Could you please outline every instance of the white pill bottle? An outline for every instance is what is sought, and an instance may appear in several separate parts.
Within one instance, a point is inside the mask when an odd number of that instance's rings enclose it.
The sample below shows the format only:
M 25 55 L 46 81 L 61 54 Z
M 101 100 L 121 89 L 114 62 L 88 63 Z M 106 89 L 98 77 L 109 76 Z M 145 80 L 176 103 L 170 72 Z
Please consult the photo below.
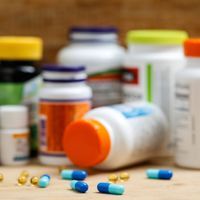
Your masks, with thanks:
M 62 65 L 82 65 L 86 66 L 88 77 L 88 82 L 93 92 L 93 107 L 95 107 L 113 104 L 119 103 L 122 101 L 121 82 L 121 68 L 125 53 L 124 48 L 118 44 L 118 30 L 113 27 L 72 27 L 69 33 L 69 37 L 70 41 L 69 45 L 61 49 L 58 54 L 58 62 Z
M 128 32 L 127 37 L 128 51 L 124 61 L 123 74 L 122 78 L 123 80 L 123 89 L 124 101 L 127 102 L 142 100 L 155 103 L 157 105 L 161 108 L 169 121 L 170 129 L 171 134 L 173 132 L 171 124 L 173 120 L 172 117 L 172 113 L 174 101 L 174 91 L 175 73 L 183 67 L 184 59 L 183 49 L 182 45 L 184 41 L 187 37 L 187 33 L 183 31 L 167 30 L 136 30 Z M 168 150 L 170 150 L 173 142 L 173 138 L 172 135 L 168 137 L 172 140 L 167 144 L 166 150 L 164 154 L 168 154 Z
M 200 38 L 196 39 L 189 39 L 185 41 L 184 45 L 185 55 L 187 60 L 186 67 L 177 74 L 176 81 L 176 90 L 175 97 L 176 99 L 174 107 L 174 113 L 176 118 L 175 123 L 176 136 L 175 161 L 180 166 L 192 168 L 196 168 L 200 169 L 200 158 L 199 154 L 200 150 L 200 104 L 199 106 L 200 100 L 200 68 Z
M 166 120 L 161 110 L 156 106 L 146 103 L 133 103 L 121 104 L 105 107 L 100 107 L 92 110 L 85 115 L 84 119 L 82 119 L 70 124 L 66 129 L 63 139 L 63 143 L 64 149 L 70 160 L 76 165 L 83 167 L 93 167 L 101 169 L 115 169 L 127 166 L 147 160 L 159 154 L 166 136 Z
M 42 164 L 49 165 L 63 165 L 70 164 L 64 153 L 62 144 L 62 140 L 65 128 L 69 123 L 81 118 L 84 114 L 90 110 L 91 104 L 92 92 L 89 86 L 86 85 L 86 77 L 85 67 L 81 66 L 71 66 L 45 65 L 43 69 L 43 79 L 44 85 L 40 92 L 39 113 L 40 122 L 39 129 L 40 129 L 39 136 L 39 159 Z
M 4 106 L 0 106 L 0 156 L 1 164 L 4 165 L 10 165 L 14 166 L 27 164 L 29 160 L 30 154 L 30 146 L 29 139 L 30 135 L 28 125 L 28 111 L 27 107 L 18 105 L 6 105 Z

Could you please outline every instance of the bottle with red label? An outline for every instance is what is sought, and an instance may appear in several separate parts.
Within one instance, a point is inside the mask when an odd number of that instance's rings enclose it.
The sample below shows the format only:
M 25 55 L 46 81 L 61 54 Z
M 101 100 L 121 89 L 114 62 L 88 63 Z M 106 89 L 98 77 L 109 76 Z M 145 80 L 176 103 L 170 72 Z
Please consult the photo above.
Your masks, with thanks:
M 69 32 L 69 36 L 70 44 L 59 51 L 58 56 L 58 62 L 63 65 L 82 65 L 86 66 L 88 77 L 88 83 L 92 89 L 93 93 L 93 97 L 92 101 L 94 107 L 109 105 L 119 103 L 121 103 L 122 99 L 121 84 L 121 68 L 123 61 L 125 53 L 124 48 L 118 44 L 118 30 L 114 27 L 107 26 L 93 27 L 83 27 L 72 27 Z
M 39 159 L 42 164 L 51 165 L 64 165 L 69 163 L 69 162 L 64 153 L 62 143 L 63 134 L 66 126 L 71 122 L 81 118 L 86 112 L 90 110 L 91 104 L 92 93 L 90 87 L 85 84 L 86 78 L 85 67 L 81 66 L 66 66 L 46 65 L 43 69 L 43 79 L 44 85 L 40 93 L 40 106 L 39 110 L 40 122 L 39 147 Z

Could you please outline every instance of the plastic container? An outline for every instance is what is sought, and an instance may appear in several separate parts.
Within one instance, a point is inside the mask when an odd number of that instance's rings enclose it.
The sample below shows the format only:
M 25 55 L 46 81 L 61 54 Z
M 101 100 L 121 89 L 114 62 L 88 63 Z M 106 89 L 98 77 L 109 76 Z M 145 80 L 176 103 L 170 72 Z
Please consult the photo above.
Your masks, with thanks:
M 84 118 L 75 122 L 70 124 L 66 129 L 63 139 L 63 145 L 66 154 L 72 162 L 80 167 L 93 167 L 101 169 L 115 169 L 138 163 L 149 159 L 158 155 L 164 144 L 167 126 L 165 117 L 159 108 L 153 105 L 146 103 L 128 103 L 126 104 L 120 104 L 107 107 L 102 107 L 94 109 L 87 113 Z
M 172 150 L 173 144 L 173 124 L 172 126 L 173 118 L 172 114 L 174 102 L 174 89 L 175 75 L 177 71 L 183 68 L 184 62 L 184 58 L 182 45 L 184 41 L 187 37 L 187 33 L 185 31 L 167 30 L 136 30 L 128 32 L 127 37 L 128 50 L 127 54 L 125 58 L 123 70 L 123 93 L 125 102 L 143 100 L 154 103 L 160 107 L 169 120 L 170 130 L 169 142 L 164 153 L 163 154 L 167 155 Z
M 37 125 L 38 121 L 37 114 L 38 94 L 41 83 L 40 69 L 37 63 L 42 57 L 42 40 L 37 37 L 12 37 L 6 36 L 8 37 L 0 37 L 0 91 L 4 91 L 0 93 L 0 105 L 16 105 L 23 104 L 29 107 L 29 115 L 30 121 L 29 123 L 31 131 L 31 146 L 32 154 L 35 155 L 37 150 Z
M 29 144 L 29 135 L 30 137 L 28 126 L 28 109 L 24 106 L 20 106 L 8 105 L 6 106 L 0 106 L 0 156 L 1 164 L 4 165 L 23 165 L 28 163 L 29 159 L 29 149 L 30 151 Z
M 119 103 L 122 101 L 121 90 L 121 69 L 124 56 L 125 53 L 123 48 L 118 44 L 118 32 L 116 28 L 110 27 L 72 27 L 69 33 L 69 37 L 70 43 L 68 46 L 61 49 L 58 54 L 58 63 L 66 65 L 82 65 L 86 66 L 88 77 L 89 77 L 88 82 L 93 92 L 93 105 L 94 107 L 112 104 Z
M 196 39 L 190 39 L 186 40 L 185 45 L 184 43 L 185 54 L 187 60 L 186 67 L 177 74 L 176 81 L 176 96 L 175 94 L 176 99 L 174 108 L 175 120 L 176 139 L 175 158 L 175 162 L 179 165 L 184 167 L 195 168 L 200 169 L 200 159 L 199 155 L 200 147 L 200 105 L 199 107 L 200 97 L 199 93 L 200 89 L 200 38 Z
M 71 122 L 80 118 L 88 111 L 90 110 L 91 104 L 92 93 L 90 88 L 85 84 L 86 77 L 85 68 L 81 66 L 76 66 L 70 67 L 64 66 L 46 65 L 43 70 L 43 76 L 44 86 L 41 91 L 40 94 L 40 142 L 39 146 L 40 150 L 39 159 L 42 164 L 51 165 L 64 165 L 69 163 L 64 153 L 62 143 L 62 139 L 64 132 L 65 127 Z

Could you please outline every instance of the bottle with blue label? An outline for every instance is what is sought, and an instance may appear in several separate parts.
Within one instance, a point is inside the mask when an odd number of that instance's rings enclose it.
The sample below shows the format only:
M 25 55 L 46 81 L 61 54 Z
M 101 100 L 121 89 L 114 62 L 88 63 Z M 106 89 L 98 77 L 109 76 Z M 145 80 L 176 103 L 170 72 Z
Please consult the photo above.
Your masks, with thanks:
M 97 108 L 88 112 L 83 119 L 77 121 L 70 124 L 65 131 L 63 139 L 63 147 L 69 159 L 76 165 L 83 167 L 93 167 L 101 169 L 115 169 L 138 163 L 149 159 L 158 156 L 165 144 L 167 136 L 167 124 L 166 119 L 161 110 L 155 105 L 143 102 L 138 102 L 134 103 L 129 103 Z

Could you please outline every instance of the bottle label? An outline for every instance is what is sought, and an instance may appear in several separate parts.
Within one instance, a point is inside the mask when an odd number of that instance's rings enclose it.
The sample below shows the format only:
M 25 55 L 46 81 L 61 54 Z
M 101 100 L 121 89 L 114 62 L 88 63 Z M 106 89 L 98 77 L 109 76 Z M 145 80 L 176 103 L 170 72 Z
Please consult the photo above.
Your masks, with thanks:
M 122 99 L 121 82 L 121 69 L 109 69 L 111 70 L 107 70 L 96 73 L 89 74 L 88 83 L 91 88 L 92 88 L 93 94 L 93 100 L 92 98 L 93 103 L 93 107 L 96 107 L 121 103 Z
M 147 106 L 136 106 L 138 107 L 131 105 L 127 104 L 123 105 L 119 105 L 121 104 L 112 106 L 110 107 L 120 112 L 125 117 L 128 119 L 131 118 L 135 118 L 144 116 L 149 115 L 153 112 L 152 108 Z
M 196 163 L 194 162 L 200 163 L 200 160 L 194 157 L 195 153 L 199 151 L 200 143 L 200 122 L 199 124 L 200 116 L 200 111 L 199 106 L 200 98 L 199 89 L 200 81 L 198 80 L 184 80 L 178 79 L 178 81 L 176 84 L 176 90 L 175 95 L 176 93 L 175 106 L 175 123 L 176 121 L 175 128 L 175 139 L 176 155 L 178 159 L 178 160 L 182 161 L 186 159 L 188 160 L 188 163 Z
M 15 150 L 13 160 L 16 161 L 24 161 L 29 159 L 29 134 L 27 133 L 20 133 L 22 134 L 17 133 L 19 134 L 14 134 L 12 135 L 14 142 Z
M 55 100 L 41 99 L 40 102 L 40 132 L 39 136 L 40 146 L 40 154 L 43 155 L 51 156 L 64 157 L 65 155 L 63 151 L 62 140 L 64 132 L 65 129 L 68 124 L 76 120 L 81 118 L 84 114 L 90 110 L 91 105 L 89 99 L 81 100 Z

